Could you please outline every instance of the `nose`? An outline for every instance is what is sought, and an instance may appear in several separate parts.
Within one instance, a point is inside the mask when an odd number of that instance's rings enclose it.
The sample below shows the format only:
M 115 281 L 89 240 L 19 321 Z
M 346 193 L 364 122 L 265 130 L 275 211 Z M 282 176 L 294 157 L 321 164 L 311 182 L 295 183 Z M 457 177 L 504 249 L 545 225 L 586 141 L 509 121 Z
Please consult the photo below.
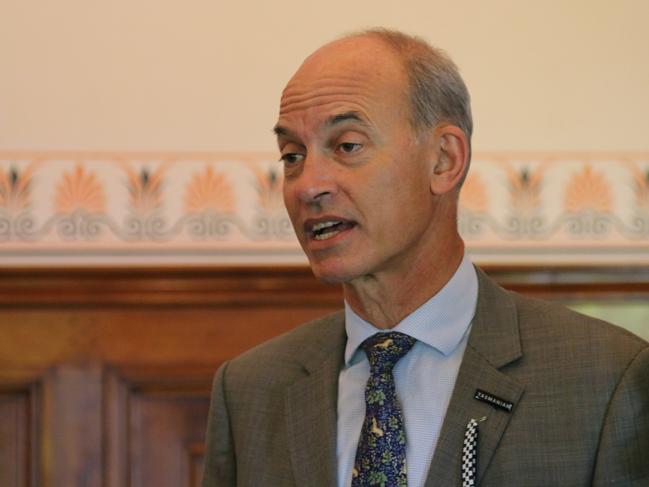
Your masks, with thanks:
M 295 194 L 303 204 L 325 204 L 336 194 L 337 188 L 335 173 L 335 169 L 332 163 L 326 157 L 309 154 L 305 159 L 300 173 L 296 176 L 293 182 Z

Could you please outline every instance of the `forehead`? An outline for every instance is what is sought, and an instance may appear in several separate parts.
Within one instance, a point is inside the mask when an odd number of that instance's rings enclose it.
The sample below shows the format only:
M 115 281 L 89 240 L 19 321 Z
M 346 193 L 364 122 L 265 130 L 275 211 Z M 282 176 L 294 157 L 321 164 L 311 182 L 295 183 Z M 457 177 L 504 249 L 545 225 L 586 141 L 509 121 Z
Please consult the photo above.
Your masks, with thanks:
M 296 116 L 330 116 L 336 112 L 355 111 L 369 118 L 380 117 L 388 112 L 395 116 L 404 110 L 407 97 L 407 78 L 401 62 L 392 49 L 377 39 L 360 37 L 341 40 L 325 46 L 308 57 L 289 82 L 283 92 L 280 105 L 280 124 Z

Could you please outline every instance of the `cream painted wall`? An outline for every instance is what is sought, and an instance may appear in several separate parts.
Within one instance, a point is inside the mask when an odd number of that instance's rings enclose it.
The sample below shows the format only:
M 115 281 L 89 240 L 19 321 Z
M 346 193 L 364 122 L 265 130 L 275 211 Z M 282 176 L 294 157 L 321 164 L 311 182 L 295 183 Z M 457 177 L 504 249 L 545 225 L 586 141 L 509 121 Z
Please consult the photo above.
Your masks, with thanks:
M 0 11 L 0 149 L 208 150 L 219 151 L 273 150 L 274 142 L 270 129 L 275 120 L 280 90 L 303 57 L 323 42 L 348 31 L 375 25 L 395 27 L 420 35 L 448 51 L 460 66 L 473 97 L 476 126 L 475 150 L 603 150 L 624 151 L 649 150 L 649 3 L 645 0 L 569 0 L 541 2 L 506 0 L 438 2 L 434 1 L 364 1 L 334 0 L 310 3 L 303 0 L 251 1 L 110 0 L 71 0 L 51 1 L 1 0 Z

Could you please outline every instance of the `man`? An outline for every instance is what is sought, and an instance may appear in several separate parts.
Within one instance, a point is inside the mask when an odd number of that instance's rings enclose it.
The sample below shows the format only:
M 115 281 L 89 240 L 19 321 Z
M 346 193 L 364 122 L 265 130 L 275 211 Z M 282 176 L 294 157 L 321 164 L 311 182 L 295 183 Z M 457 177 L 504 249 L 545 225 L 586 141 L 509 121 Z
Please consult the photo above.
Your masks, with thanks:
M 649 485 L 649 347 L 646 342 L 617 328 L 563 309 L 504 291 L 471 265 L 457 230 L 458 191 L 469 167 L 472 126 L 468 93 L 452 61 L 423 42 L 397 32 L 376 30 L 340 39 L 319 49 L 302 64 L 283 92 L 276 132 L 285 172 L 284 201 L 298 237 L 317 278 L 343 284 L 346 311 L 306 324 L 223 365 L 216 374 L 208 429 L 203 486 L 464 485 L 498 486 Z

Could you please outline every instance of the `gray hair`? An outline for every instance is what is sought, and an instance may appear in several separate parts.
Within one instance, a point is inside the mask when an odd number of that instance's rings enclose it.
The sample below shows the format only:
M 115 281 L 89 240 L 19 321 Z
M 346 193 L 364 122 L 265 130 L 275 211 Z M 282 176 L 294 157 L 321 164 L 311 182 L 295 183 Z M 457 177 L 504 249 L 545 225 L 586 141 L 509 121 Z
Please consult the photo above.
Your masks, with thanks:
M 377 38 L 394 49 L 404 65 L 409 81 L 409 94 L 411 106 L 411 123 L 415 131 L 433 127 L 441 122 L 447 122 L 457 126 L 463 130 L 470 142 L 473 126 L 470 103 L 470 95 L 457 67 L 447 54 L 441 50 L 430 45 L 423 39 L 390 29 L 376 28 L 350 35 L 350 37 L 370 36 Z

